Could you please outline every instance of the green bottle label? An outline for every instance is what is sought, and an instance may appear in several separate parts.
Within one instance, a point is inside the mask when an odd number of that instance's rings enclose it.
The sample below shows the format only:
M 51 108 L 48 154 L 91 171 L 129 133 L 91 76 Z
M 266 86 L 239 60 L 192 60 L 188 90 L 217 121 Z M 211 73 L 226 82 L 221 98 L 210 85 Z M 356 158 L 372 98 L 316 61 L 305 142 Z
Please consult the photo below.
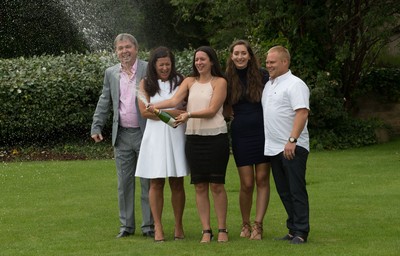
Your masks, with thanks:
M 155 109 L 154 112 L 160 119 L 162 121 L 170 126 L 174 128 L 176 128 L 175 123 L 176 120 L 169 114 L 166 112 L 162 111 L 158 109 Z

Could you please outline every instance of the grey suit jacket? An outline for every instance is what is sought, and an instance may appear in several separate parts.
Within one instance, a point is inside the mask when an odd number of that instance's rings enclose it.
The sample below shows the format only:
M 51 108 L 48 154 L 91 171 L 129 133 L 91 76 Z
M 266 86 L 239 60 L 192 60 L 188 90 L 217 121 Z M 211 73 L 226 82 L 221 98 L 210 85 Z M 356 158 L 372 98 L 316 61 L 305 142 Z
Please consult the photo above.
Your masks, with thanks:
M 113 66 L 108 68 L 107 68 L 105 72 L 102 92 L 99 98 L 95 112 L 93 116 L 93 122 L 91 128 L 91 135 L 96 134 L 101 134 L 110 112 L 111 106 L 112 105 L 113 114 L 112 133 L 112 144 L 114 147 L 117 136 L 119 124 L 119 104 L 120 92 L 119 88 L 120 84 L 120 63 Z M 136 87 L 138 90 L 141 79 L 145 77 L 146 73 L 147 66 L 147 62 L 142 60 L 138 59 L 138 62 L 136 74 Z M 138 113 L 139 123 L 142 132 L 143 134 L 145 128 L 146 120 L 141 117 L 140 113 Z M 139 111 L 137 97 L 136 100 L 136 105 Z

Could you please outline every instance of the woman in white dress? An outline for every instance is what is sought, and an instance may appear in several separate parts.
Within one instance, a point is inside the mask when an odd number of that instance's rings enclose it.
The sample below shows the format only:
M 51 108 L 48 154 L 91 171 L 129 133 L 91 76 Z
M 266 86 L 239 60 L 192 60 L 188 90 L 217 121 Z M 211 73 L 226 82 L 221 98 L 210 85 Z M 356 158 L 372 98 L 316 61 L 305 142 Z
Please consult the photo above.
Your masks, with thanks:
M 139 108 L 143 118 L 147 118 L 147 122 L 141 145 L 135 176 L 150 179 L 149 199 L 155 227 L 155 234 L 154 241 L 159 242 L 164 241 L 164 235 L 162 221 L 161 222 L 164 202 L 164 187 L 166 178 L 168 178 L 171 191 L 171 200 L 175 217 L 174 240 L 179 240 L 184 238 L 183 224 L 182 220 L 185 203 L 184 176 L 190 175 L 185 154 L 185 126 L 180 126 L 173 128 L 163 122 L 155 115 L 147 111 L 144 102 L 139 102 Z M 149 61 L 146 78 L 141 81 L 139 93 L 146 98 L 147 102 L 154 103 L 168 99 L 174 95 L 183 79 L 183 76 L 176 71 L 175 64 L 175 59 L 173 54 L 167 47 L 158 47 L 151 54 Z M 172 109 L 163 109 L 174 117 L 184 112 L 184 104 L 182 103 Z

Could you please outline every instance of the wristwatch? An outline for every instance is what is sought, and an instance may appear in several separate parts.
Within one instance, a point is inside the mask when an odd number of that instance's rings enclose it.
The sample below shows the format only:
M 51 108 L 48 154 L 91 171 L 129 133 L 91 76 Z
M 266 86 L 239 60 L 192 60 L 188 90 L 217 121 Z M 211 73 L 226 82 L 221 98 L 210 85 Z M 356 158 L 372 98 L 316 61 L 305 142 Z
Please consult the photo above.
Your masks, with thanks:
M 289 137 L 288 141 L 291 143 L 296 143 L 297 141 L 297 139 L 293 137 Z

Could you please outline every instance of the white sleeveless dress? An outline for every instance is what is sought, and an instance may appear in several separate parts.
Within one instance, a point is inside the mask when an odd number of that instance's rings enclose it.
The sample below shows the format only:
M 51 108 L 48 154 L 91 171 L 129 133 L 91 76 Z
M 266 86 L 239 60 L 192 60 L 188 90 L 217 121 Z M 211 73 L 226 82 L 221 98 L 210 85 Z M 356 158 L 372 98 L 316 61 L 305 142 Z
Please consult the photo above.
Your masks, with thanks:
M 185 154 L 185 125 L 181 125 L 175 128 L 173 128 L 159 120 L 155 120 L 147 119 L 147 122 L 141 145 L 135 176 L 139 177 L 152 179 L 157 178 L 180 177 L 189 175 L 189 169 Z M 155 94 L 150 100 L 151 103 L 159 102 L 172 97 L 178 89 L 178 87 L 170 94 L 170 85 L 169 81 L 163 82 L 159 79 L 160 93 Z

